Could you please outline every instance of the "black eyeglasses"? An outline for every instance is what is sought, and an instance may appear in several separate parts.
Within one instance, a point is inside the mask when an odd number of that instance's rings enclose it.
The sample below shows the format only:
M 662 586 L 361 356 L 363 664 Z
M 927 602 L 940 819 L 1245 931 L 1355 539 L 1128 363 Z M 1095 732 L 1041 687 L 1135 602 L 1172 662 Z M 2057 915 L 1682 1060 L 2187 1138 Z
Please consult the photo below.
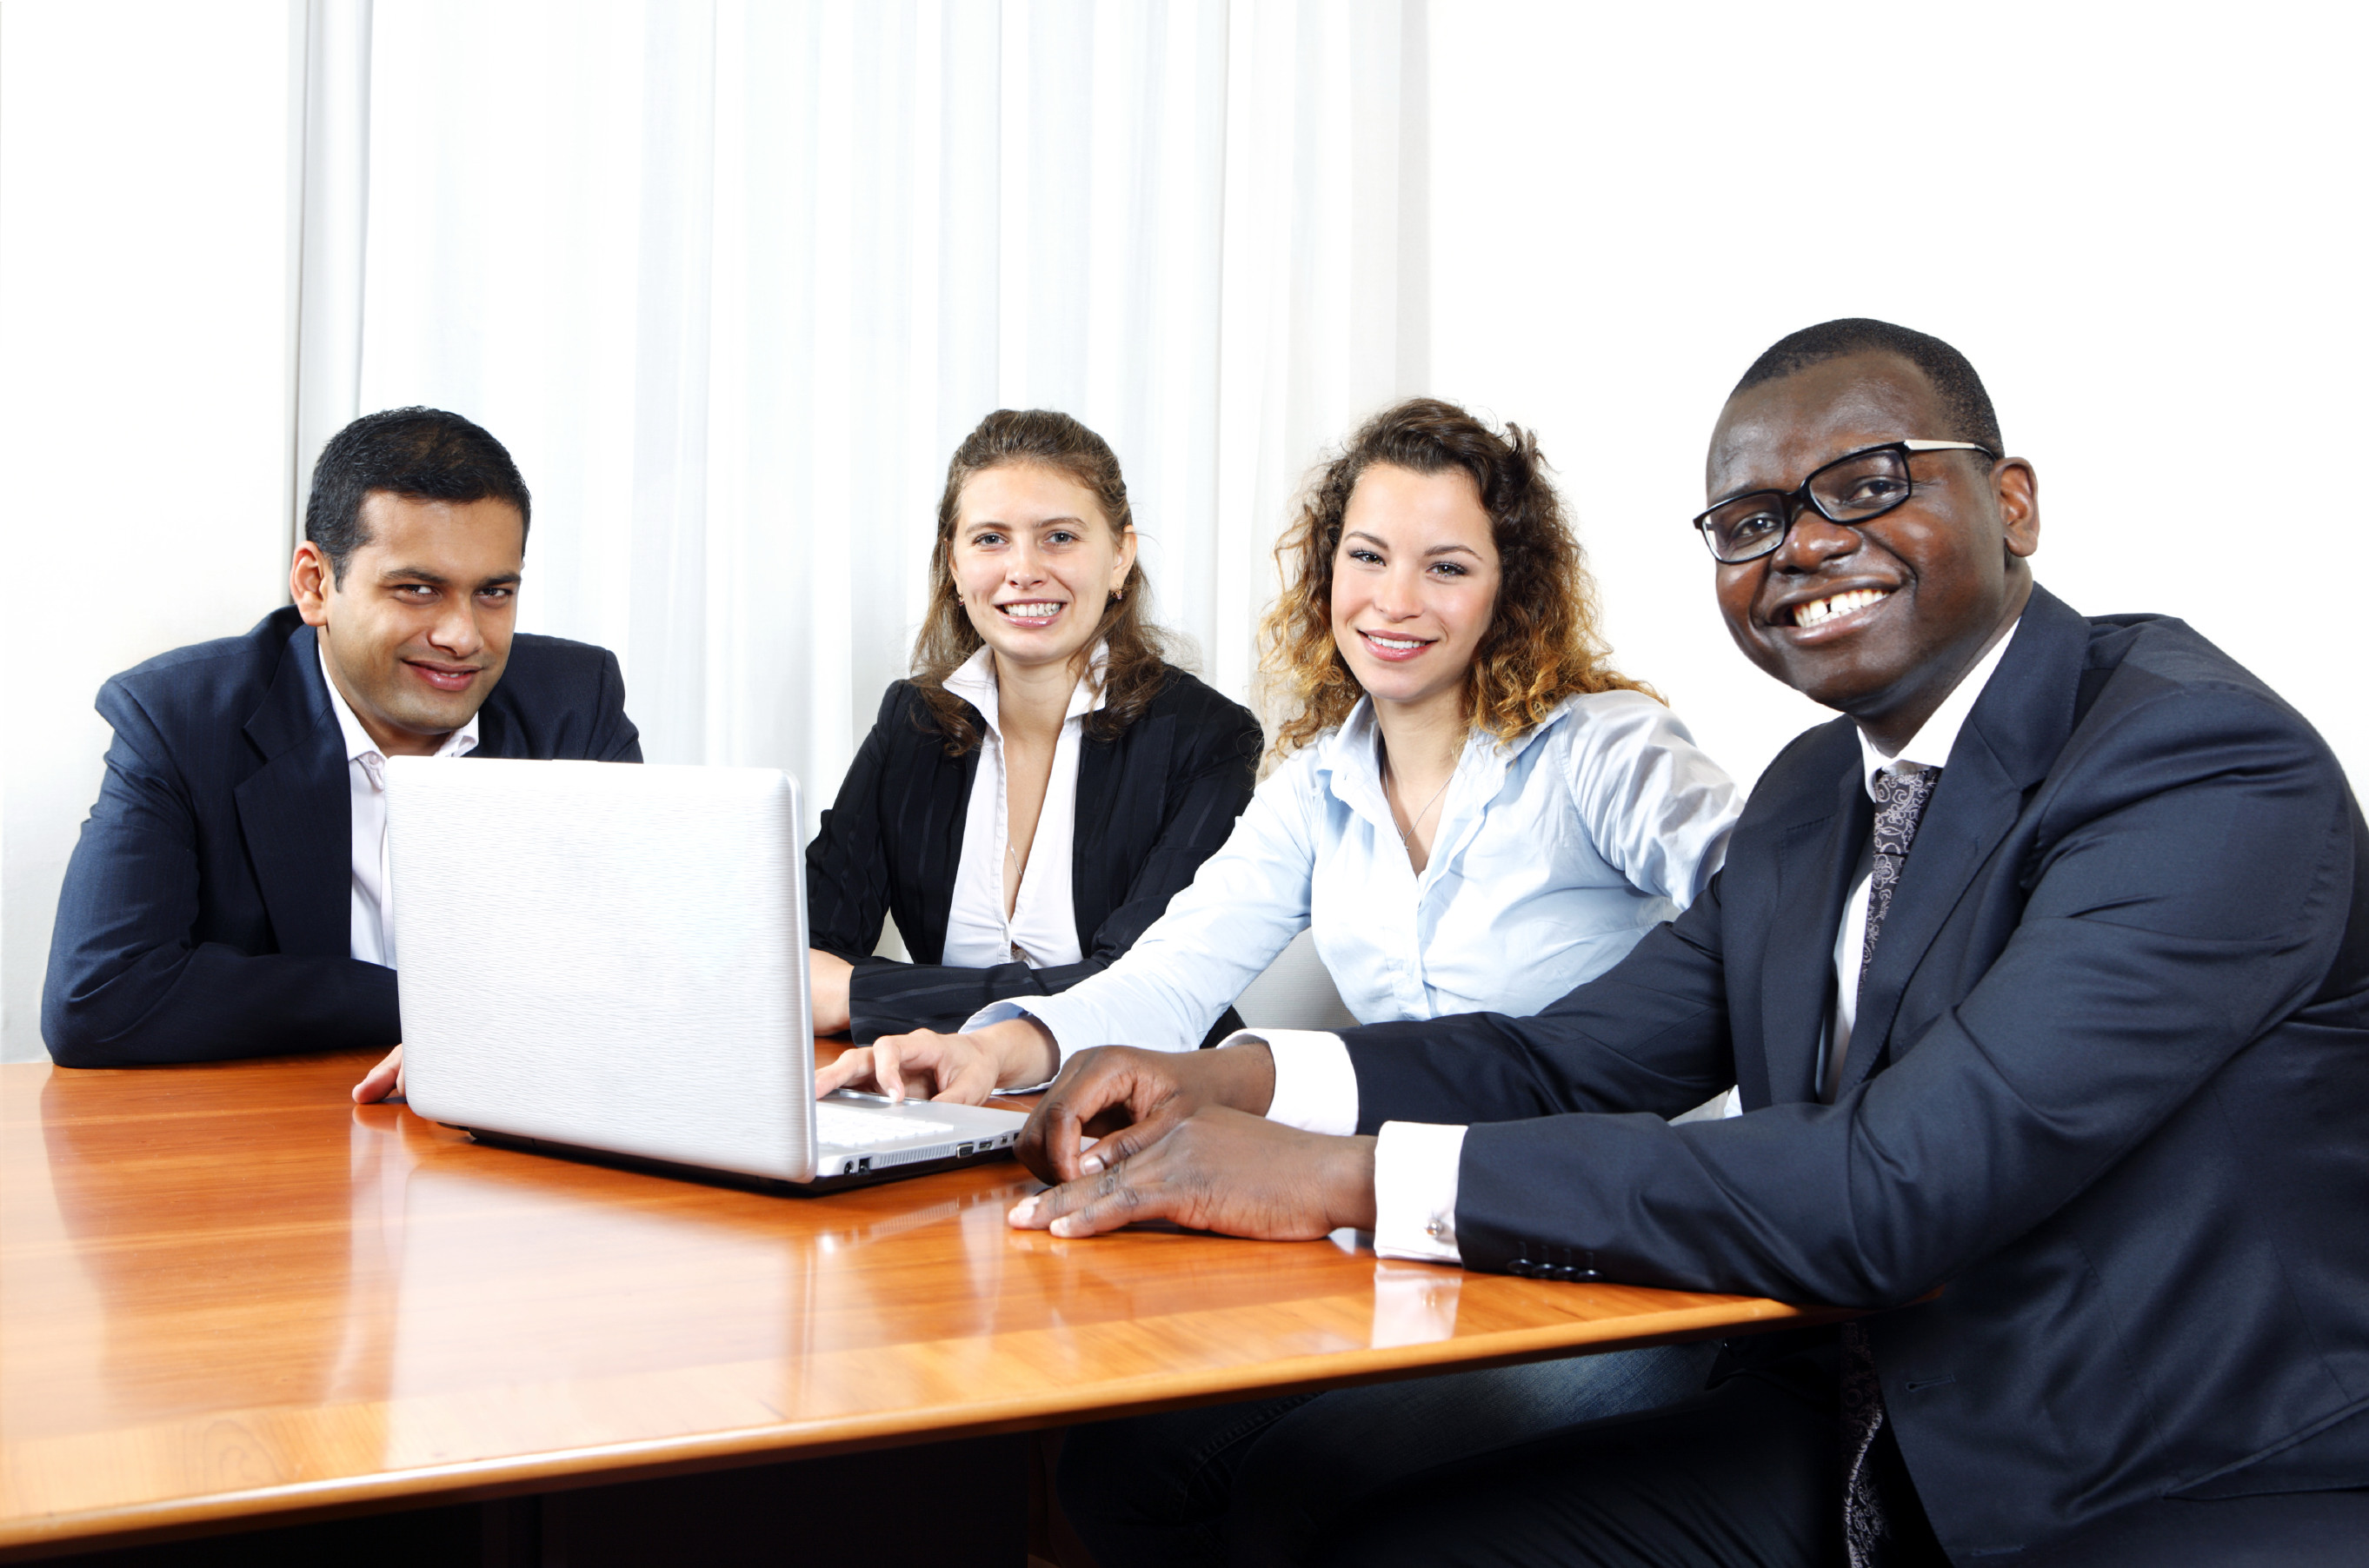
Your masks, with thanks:
M 1974 450 L 1995 463 L 1997 455 L 1978 443 L 1947 441 L 1902 440 L 1850 452 L 1815 470 L 1792 492 L 1756 491 L 1720 503 L 1691 520 L 1717 562 L 1737 565 L 1773 553 L 1781 545 L 1803 507 L 1811 507 L 1830 522 L 1854 526 L 1886 513 L 1907 501 L 1915 490 L 1908 460 L 1913 454 L 1935 451 Z

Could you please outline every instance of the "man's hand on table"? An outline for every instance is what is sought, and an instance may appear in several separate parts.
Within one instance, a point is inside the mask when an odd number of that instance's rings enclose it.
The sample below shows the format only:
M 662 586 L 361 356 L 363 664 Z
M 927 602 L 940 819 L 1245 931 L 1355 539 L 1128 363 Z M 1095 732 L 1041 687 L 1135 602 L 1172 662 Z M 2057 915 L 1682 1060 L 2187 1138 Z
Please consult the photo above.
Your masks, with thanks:
M 399 1044 L 351 1089 L 351 1097 L 356 1103 L 369 1104 L 390 1098 L 404 1098 L 403 1047 Z
M 1274 1058 L 1263 1041 L 1213 1050 L 1166 1054 L 1115 1047 L 1083 1052 L 1070 1061 L 1022 1131 L 1015 1151 L 1028 1169 L 1056 1185 L 1013 1207 L 1009 1223 L 1069 1238 L 1091 1235 L 1145 1219 L 1168 1219 L 1185 1227 L 1259 1239 L 1311 1240 L 1344 1226 L 1371 1229 L 1374 1214 L 1374 1139 L 1313 1135 L 1265 1119 L 1274 1089 Z M 1100 1139 L 1091 1150 L 1079 1146 L 1090 1135 Z
M 818 1098 L 841 1088 L 876 1088 L 894 1101 L 922 1092 L 937 1102 L 981 1104 L 1000 1087 L 1025 1087 L 1042 1083 L 1052 1075 L 1058 1053 L 1049 1031 L 1035 1019 L 1023 1016 L 966 1035 L 921 1031 L 881 1038 L 869 1047 L 853 1047 L 817 1072 L 816 1093 Z
M 1345 1226 L 1370 1230 L 1374 1222 L 1374 1138 L 1310 1134 L 1225 1106 L 1206 1105 L 1178 1122 L 1147 1149 L 1113 1161 L 1101 1170 L 1022 1200 L 1007 1215 L 1015 1228 L 1046 1230 L 1061 1238 L 1083 1237 L 1157 1218 L 1188 1228 L 1262 1240 L 1313 1240 Z

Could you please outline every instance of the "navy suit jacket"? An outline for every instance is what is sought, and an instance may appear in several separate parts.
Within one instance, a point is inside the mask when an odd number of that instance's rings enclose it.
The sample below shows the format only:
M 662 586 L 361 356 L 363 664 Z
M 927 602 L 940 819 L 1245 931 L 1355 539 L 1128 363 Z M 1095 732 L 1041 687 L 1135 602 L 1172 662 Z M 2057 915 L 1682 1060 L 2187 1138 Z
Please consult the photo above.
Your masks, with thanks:
M 1018 961 L 978 969 L 943 966 L 942 956 L 979 749 L 951 758 L 917 686 L 893 682 L 807 858 L 812 944 L 857 966 L 851 980 L 852 1033 L 859 1042 L 919 1028 L 951 1030 L 990 1002 L 1018 995 L 1056 993 L 1103 969 L 1126 951 L 1224 841 L 1253 792 L 1263 734 L 1253 715 L 1182 670 L 1170 670 L 1165 686 L 1134 722 L 1107 741 L 1087 736 L 1080 750 L 1071 866 L 1073 910 L 1082 959 L 1078 964 L 1035 969 Z M 901 964 L 872 956 L 889 911 L 917 963 Z M 1212 1043 L 1241 1025 L 1230 1008 L 1212 1033 Z
M 42 1008 L 42 1034 L 56 1062 L 72 1067 L 135 1066 L 348 1047 L 390 1047 L 401 1040 L 395 971 L 349 957 L 351 868 L 349 784 L 345 745 L 321 669 L 314 633 L 290 606 L 267 616 L 247 634 L 171 651 L 108 681 L 96 704 L 114 731 L 100 791 L 68 866 L 52 941 Z M 480 711 L 477 757 L 640 761 L 637 732 L 623 710 L 623 681 L 613 654 L 569 640 L 518 635 L 501 680 Z
M 1832 946 L 1872 815 L 1849 720 L 1798 738 L 1757 784 L 1713 888 L 1613 969 L 1529 1019 L 1482 1015 L 1351 1031 L 1363 1131 L 1388 1120 L 1476 1122 L 1462 1144 L 1456 1233 L 1469 1266 L 1894 1309 L 1868 1322 L 1890 1419 L 1931 1522 L 1954 1560 L 2031 1547 L 2137 1500 L 2369 1487 L 2369 837 L 2338 762 L 2303 718 L 2181 622 L 2146 615 L 2086 620 L 2041 590 L 1955 744 L 1914 842 L 1863 988 L 1842 1093 L 1822 1104 L 1814 1080 L 1835 985 Z M 1737 1082 L 1746 1115 L 1674 1126 L 1660 1120 Z

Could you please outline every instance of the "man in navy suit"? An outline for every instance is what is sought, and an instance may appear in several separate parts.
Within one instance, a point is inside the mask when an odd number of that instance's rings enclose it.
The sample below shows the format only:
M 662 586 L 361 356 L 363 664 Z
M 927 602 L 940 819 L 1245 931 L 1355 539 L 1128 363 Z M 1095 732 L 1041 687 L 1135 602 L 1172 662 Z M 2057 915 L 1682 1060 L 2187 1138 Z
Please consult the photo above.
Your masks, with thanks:
M 1383 1253 L 1532 1276 L 1750 1293 L 1870 1310 L 1850 1326 L 1737 1342 L 1707 1391 L 1676 1406 L 1580 1427 L 1357 1499 L 1310 1499 L 1313 1538 L 1233 1546 L 1361 1563 L 2339 1563 L 2369 1551 L 2369 835 L 2336 759 L 2299 715 L 2183 623 L 2146 614 L 2086 619 L 2032 583 L 2039 520 L 2031 465 L 2004 452 L 1979 378 L 1946 344 L 1878 322 L 1814 326 L 1772 347 L 1731 395 L 1711 443 L 1704 533 L 1730 634 L 1760 668 L 1847 716 L 1798 738 L 1761 776 L 1713 889 L 1607 974 L 1530 1019 L 1476 1015 L 1310 1036 L 1276 1033 L 1184 1059 L 1119 1050 L 1077 1057 L 1032 1120 L 1023 1156 L 1059 1187 L 1016 1207 L 1013 1222 L 1080 1237 L 1144 1218 L 1274 1239 L 1368 1227 Z M 1135 1562 L 1190 1560 L 1096 1456 L 1149 1452 L 1143 1420 L 1124 1442 L 1071 1444 L 1062 1488 L 1092 1546 Z M 2127 452 L 2129 549 L 2147 549 L 2146 508 L 2175 503 L 2158 454 Z M 1745 1114 L 1723 1121 L 1665 1122 L 1733 1080 Z
M 485 430 L 452 413 L 409 407 L 363 417 L 328 442 L 318 462 L 291 576 L 292 605 L 268 615 L 246 635 L 167 652 L 107 681 L 96 704 L 114 730 L 101 788 L 64 876 L 43 998 L 43 1035 L 55 1062 L 71 1067 L 137 1066 L 336 1048 L 397 1047 L 401 1035 L 384 840 L 383 761 L 395 755 L 640 760 L 616 658 L 603 648 L 513 632 L 530 512 L 530 493 L 506 450 Z

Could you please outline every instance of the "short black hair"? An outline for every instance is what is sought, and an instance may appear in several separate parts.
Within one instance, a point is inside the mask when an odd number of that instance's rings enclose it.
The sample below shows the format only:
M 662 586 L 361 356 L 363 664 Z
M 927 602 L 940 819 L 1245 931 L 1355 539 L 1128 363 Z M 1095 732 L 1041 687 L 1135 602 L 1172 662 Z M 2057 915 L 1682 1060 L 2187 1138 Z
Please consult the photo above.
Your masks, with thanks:
M 337 584 L 342 586 L 350 553 L 371 542 L 360 513 L 368 494 L 381 490 L 409 499 L 462 502 L 498 499 L 516 507 L 521 521 L 521 544 L 532 512 L 528 487 L 506 449 L 485 429 L 457 414 L 422 406 L 408 406 L 365 415 L 348 425 L 326 444 L 315 466 L 305 518 L 304 537 L 329 557 Z
M 1803 328 L 1783 338 L 1759 356 L 1731 393 L 1731 396 L 1829 361 L 1860 353 L 1886 352 L 1906 359 L 1917 367 L 1940 398 L 1951 429 L 1918 433 L 1923 438 L 1963 441 L 1980 444 L 1997 457 L 2006 453 L 1992 403 L 1974 368 L 1959 350 L 1937 338 L 1872 318 L 1840 318 Z

